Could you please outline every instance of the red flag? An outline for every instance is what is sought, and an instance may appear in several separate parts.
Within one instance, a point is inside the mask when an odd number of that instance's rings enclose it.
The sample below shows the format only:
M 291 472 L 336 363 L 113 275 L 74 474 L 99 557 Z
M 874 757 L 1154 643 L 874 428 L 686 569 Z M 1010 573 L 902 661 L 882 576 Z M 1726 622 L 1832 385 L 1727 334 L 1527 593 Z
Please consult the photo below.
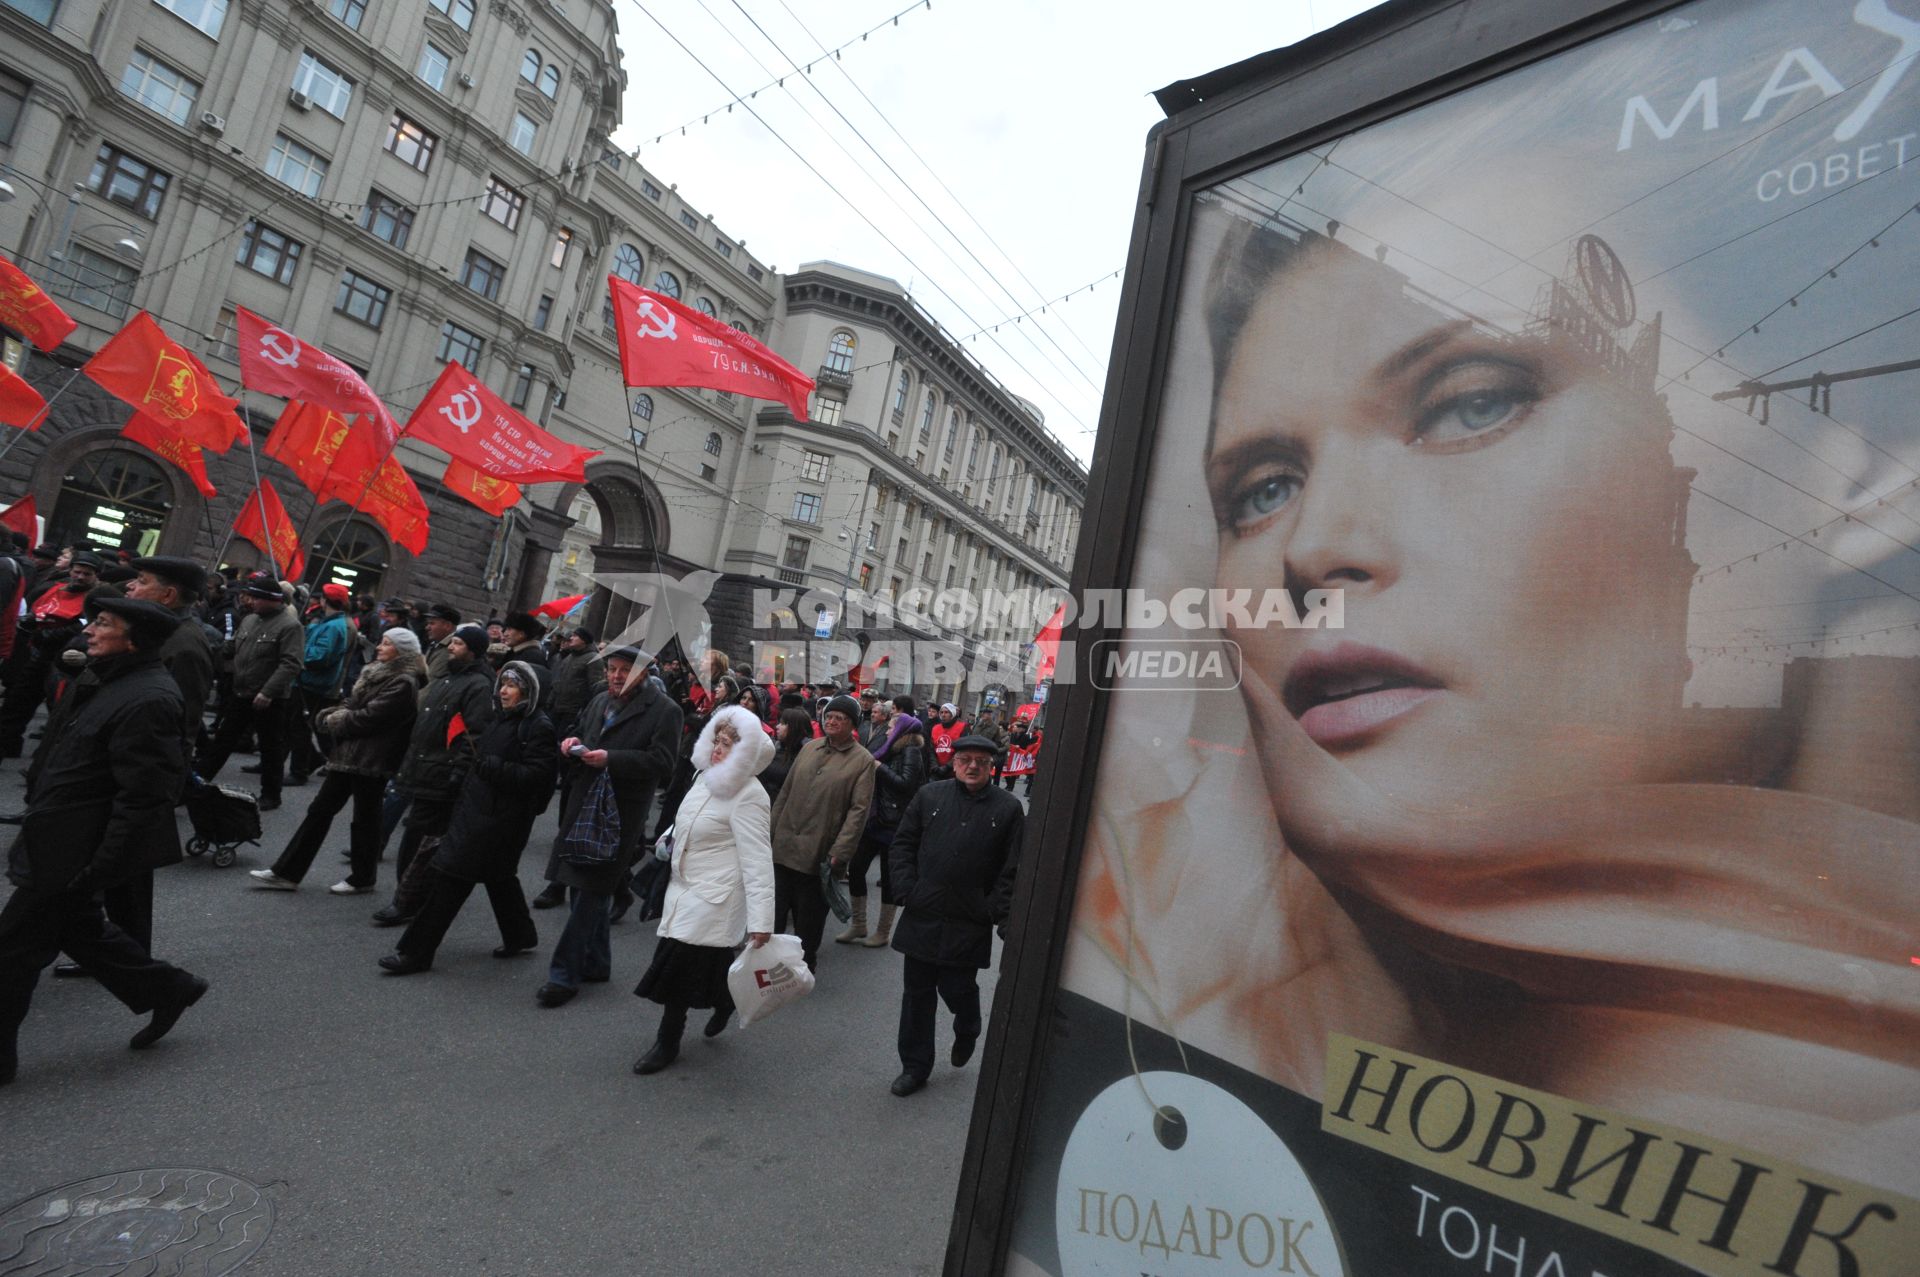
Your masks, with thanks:
M 379 523 L 393 540 L 417 556 L 425 551 L 428 538 L 428 509 L 411 476 L 395 458 L 387 456 L 370 485 L 362 477 L 359 488 L 342 498 L 356 505 L 360 512 Z M 341 496 L 341 491 L 336 485 L 332 494 Z
M 513 483 L 487 475 L 457 458 L 451 458 L 441 480 L 451 491 L 497 518 L 518 502 L 522 494 L 521 489 Z
M 537 617 L 548 617 L 559 618 L 571 612 L 590 596 L 586 594 L 580 594 L 543 603 L 534 609 L 531 614 Z
M 4 513 L 0 513 L 0 525 L 23 534 L 32 542 L 38 543 L 37 513 L 34 496 L 30 493 L 11 505 Z
M 381 457 L 373 433 L 339 411 L 294 400 L 285 408 L 263 447 L 264 454 L 287 465 L 319 501 L 340 497 L 353 502 L 374 472 Z
M 234 411 L 237 402 L 221 393 L 213 377 L 192 353 L 170 340 L 151 316 L 142 310 L 89 360 L 82 370 L 98 384 L 153 419 L 157 427 L 178 438 L 222 453 L 247 433 Z
M 397 428 L 390 414 L 357 371 L 325 350 L 305 342 L 243 307 L 237 307 L 238 345 L 242 382 L 250 389 L 316 405 L 348 415 L 364 413 L 376 437 L 376 453 L 390 451 L 397 439 Z
M 456 710 L 449 722 L 446 735 L 445 746 L 450 748 L 454 740 L 467 732 L 467 725 L 462 712 Z
M 53 351 L 77 327 L 77 323 L 23 272 L 9 260 L 0 256 L 0 323 L 20 333 L 42 351 Z
M 32 431 L 38 430 L 47 407 L 46 401 L 24 378 L 0 363 L 0 424 L 19 427 Z
M 662 294 L 641 288 L 615 276 L 608 276 L 614 304 L 624 383 L 630 386 L 701 386 L 784 403 L 798 420 L 806 422 L 808 398 L 816 383 L 753 337 Z
M 298 580 L 304 573 L 304 559 L 297 532 L 271 482 L 262 477 L 256 490 L 248 496 L 234 525 L 235 533 L 256 546 L 274 560 L 283 579 Z
M 203 495 L 210 498 L 218 494 L 207 474 L 203 452 L 200 447 L 173 434 L 144 412 L 136 412 L 121 432 L 122 436 L 145 447 L 186 473 Z
M 565 443 L 515 411 L 462 366 L 451 361 L 412 414 L 403 432 L 409 437 L 436 447 L 490 476 L 519 483 L 548 481 L 585 482 L 584 462 L 600 452 Z
M 1062 625 L 1066 606 L 1062 604 L 1036 637 L 1035 642 L 1040 652 L 1040 660 L 1036 669 L 1036 682 L 1044 681 L 1054 676 L 1062 632 Z

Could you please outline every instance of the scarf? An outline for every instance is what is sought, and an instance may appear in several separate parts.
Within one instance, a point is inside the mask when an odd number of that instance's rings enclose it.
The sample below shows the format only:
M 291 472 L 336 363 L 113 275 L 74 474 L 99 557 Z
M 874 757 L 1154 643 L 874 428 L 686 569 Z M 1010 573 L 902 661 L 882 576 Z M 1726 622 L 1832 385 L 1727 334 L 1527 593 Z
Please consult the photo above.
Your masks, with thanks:
M 901 736 L 924 730 L 924 726 L 918 718 L 909 714 L 899 713 L 892 719 L 887 736 L 882 742 L 870 750 L 876 759 L 884 759 L 888 757 L 894 744 Z

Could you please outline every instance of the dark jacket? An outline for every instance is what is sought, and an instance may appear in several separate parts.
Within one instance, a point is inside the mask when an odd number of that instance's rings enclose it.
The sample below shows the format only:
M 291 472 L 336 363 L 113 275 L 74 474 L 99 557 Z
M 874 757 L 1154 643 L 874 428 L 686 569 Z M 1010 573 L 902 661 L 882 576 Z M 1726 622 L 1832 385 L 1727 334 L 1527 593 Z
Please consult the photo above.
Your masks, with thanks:
M 214 679 L 214 668 L 212 650 L 204 629 L 188 610 L 181 610 L 182 622 L 160 648 L 159 657 L 162 665 L 173 678 L 182 698 L 185 749 L 190 757 L 203 723 L 204 710 Z
M 403 760 L 417 712 L 417 690 L 425 672 L 418 654 L 404 653 L 391 662 L 374 662 L 364 669 L 342 703 L 316 714 L 315 726 L 329 737 L 328 766 L 330 772 L 383 777 L 393 777 Z
M 776 741 L 776 750 L 772 760 L 759 774 L 757 778 L 766 791 L 770 802 L 777 797 L 784 782 L 798 756 L 798 751 L 790 752 L 780 747 Z
M 303 668 L 305 641 L 303 628 L 291 612 L 283 607 L 264 614 L 250 614 L 242 621 L 234 639 L 233 654 L 233 686 L 236 697 L 249 698 L 262 692 L 272 699 L 283 699 L 290 695 L 296 678 Z
M 468 732 L 476 741 L 493 714 L 492 674 L 485 662 L 471 660 L 449 666 L 448 674 L 428 684 L 414 723 L 398 782 L 401 792 L 412 798 L 448 801 L 459 795 L 472 755 L 469 743 L 457 738 L 449 745 L 449 728 L 455 713 L 460 715 Z
M 540 702 L 544 705 L 553 705 L 553 674 L 546 654 L 535 640 L 529 640 L 520 645 L 500 652 L 491 647 L 487 655 L 496 672 L 503 669 L 509 662 L 518 661 L 529 665 L 539 681 Z
M 621 823 L 620 854 L 607 865 L 581 866 L 562 860 L 559 843 L 574 821 L 599 770 L 572 759 L 566 761 L 567 781 L 559 831 L 544 874 L 547 880 L 595 894 L 613 895 L 642 844 L 655 790 L 670 781 L 676 765 L 681 725 L 681 712 L 651 681 L 637 677 L 628 684 L 633 694 L 621 701 L 605 691 L 595 696 L 581 712 L 577 734 L 587 749 L 608 749 L 607 772 L 612 776 Z M 605 720 L 610 708 L 614 714 L 610 723 Z
M 29 770 L 27 813 L 9 856 L 8 876 L 15 884 L 45 892 L 69 888 L 92 890 L 125 882 L 141 872 L 179 862 L 182 857 L 173 810 L 188 774 L 180 731 L 182 698 L 156 654 L 133 653 L 102 659 L 80 675 L 49 723 Z
M 562 650 L 551 659 L 552 700 L 548 709 L 557 729 L 564 731 L 570 728 L 589 699 L 605 686 L 604 662 L 591 650 L 570 651 Z
M 434 855 L 433 868 L 456 878 L 480 883 L 513 877 L 535 820 L 550 800 L 559 763 L 556 732 L 549 718 L 540 711 L 537 696 L 508 712 L 496 707 L 483 732 L 468 735 L 477 758 L 464 783 L 450 823 Z
M 906 955 L 939 965 L 984 968 L 991 964 L 993 927 L 1005 923 L 1009 913 L 1024 822 L 1024 808 L 1010 792 L 989 783 L 971 795 L 957 779 L 927 783 L 908 805 L 891 844 L 889 865 L 892 891 L 903 907 L 893 934 L 892 947 Z
M 901 823 L 907 804 L 928 780 L 931 763 L 931 754 L 924 735 L 917 731 L 903 733 L 893 744 L 886 757 L 876 759 L 874 802 L 870 810 L 869 827 L 878 830 L 892 830 Z

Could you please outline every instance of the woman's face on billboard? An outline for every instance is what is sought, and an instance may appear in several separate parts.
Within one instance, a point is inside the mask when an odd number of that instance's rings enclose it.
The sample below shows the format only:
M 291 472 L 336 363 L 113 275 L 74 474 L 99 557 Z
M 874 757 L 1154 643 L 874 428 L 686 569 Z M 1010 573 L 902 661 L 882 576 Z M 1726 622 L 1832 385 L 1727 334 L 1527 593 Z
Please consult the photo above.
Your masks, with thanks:
M 1493 332 L 1415 300 L 1396 271 L 1336 244 L 1313 242 L 1265 284 L 1228 352 L 1216 399 L 1206 477 L 1219 530 L 1219 586 L 1230 589 L 1344 590 L 1345 629 L 1237 629 L 1248 680 L 1263 680 L 1312 739 L 1392 799 L 1444 808 L 1665 776 L 1679 765 L 1664 748 L 1685 679 L 1684 597 L 1689 571 L 1675 532 L 1681 486 L 1668 451 L 1669 424 L 1648 392 L 1630 393 L 1620 378 L 1539 323 L 1516 336 Z

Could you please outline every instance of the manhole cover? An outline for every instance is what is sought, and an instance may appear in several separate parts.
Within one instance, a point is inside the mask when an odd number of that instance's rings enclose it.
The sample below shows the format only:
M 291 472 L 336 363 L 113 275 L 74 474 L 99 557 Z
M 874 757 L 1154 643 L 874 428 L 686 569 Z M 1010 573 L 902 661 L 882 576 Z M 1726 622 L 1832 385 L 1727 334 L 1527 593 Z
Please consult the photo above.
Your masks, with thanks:
M 114 1273 L 215 1277 L 232 1271 L 261 1248 L 272 1226 L 272 1204 L 257 1187 L 222 1171 L 158 1168 L 94 1177 L 45 1191 L 0 1212 L 0 1275 L 7 1277 L 53 1277 L 57 1274 Z

